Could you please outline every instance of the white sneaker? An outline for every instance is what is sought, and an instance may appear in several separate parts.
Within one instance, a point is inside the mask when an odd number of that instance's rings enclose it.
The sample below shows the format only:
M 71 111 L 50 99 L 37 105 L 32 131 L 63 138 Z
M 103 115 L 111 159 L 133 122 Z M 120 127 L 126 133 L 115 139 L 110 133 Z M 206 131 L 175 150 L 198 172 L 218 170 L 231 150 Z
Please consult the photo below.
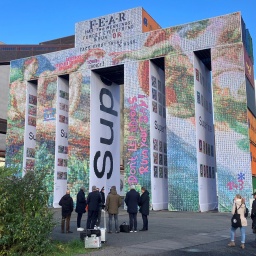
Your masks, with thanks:
M 82 227 L 78 228 L 77 227 L 77 231 L 84 231 L 84 228 L 80 228 Z
M 131 230 L 130 233 L 134 231 L 132 230 Z
M 134 230 L 134 232 L 137 232 L 137 230 Z

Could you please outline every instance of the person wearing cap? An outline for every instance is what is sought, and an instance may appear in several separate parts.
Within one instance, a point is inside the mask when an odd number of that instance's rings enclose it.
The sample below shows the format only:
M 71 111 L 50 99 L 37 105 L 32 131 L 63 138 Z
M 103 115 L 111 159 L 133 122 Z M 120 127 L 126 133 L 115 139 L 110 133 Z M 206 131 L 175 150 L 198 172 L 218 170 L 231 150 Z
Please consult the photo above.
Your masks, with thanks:
M 65 231 L 65 223 L 66 225 L 66 233 L 72 233 L 74 232 L 70 231 L 70 221 L 71 215 L 73 211 L 73 200 L 71 196 L 70 197 L 70 192 L 71 191 L 67 190 L 65 195 L 63 196 L 59 202 L 59 205 L 62 206 L 62 215 L 61 228 L 61 232 L 64 233 Z
M 87 198 L 88 209 L 87 224 L 87 229 L 93 229 L 96 224 L 96 220 L 97 222 L 99 208 L 102 200 L 101 201 L 101 196 L 99 192 L 96 187 L 97 186 L 92 186 L 92 192 L 90 192 Z
M 256 192 L 255 192 L 252 194 L 254 198 L 253 204 L 252 202 L 251 212 L 252 226 L 253 232 L 255 232 L 256 234 Z
M 125 198 L 125 202 L 127 206 L 127 211 L 129 214 L 129 218 L 130 232 L 137 232 L 137 219 L 138 207 L 140 199 L 140 194 L 135 190 L 135 186 L 133 185 L 131 185 L 129 193 L 128 191 Z
M 86 212 L 85 207 L 86 209 L 86 204 L 87 204 L 85 196 L 85 187 L 82 186 L 80 189 L 80 190 L 77 195 L 76 207 L 75 211 L 77 212 L 77 231 L 82 231 L 85 229 L 81 227 L 81 221 L 83 213 L 85 213 Z

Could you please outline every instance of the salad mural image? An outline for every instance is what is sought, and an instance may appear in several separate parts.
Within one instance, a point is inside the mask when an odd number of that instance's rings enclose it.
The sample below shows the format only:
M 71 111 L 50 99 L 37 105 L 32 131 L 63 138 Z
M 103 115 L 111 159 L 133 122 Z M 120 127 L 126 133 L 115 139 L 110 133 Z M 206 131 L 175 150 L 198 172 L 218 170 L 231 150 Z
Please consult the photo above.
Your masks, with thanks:
M 247 51 L 241 14 L 235 13 L 177 26 L 163 29 L 140 7 L 82 22 L 76 24 L 76 46 L 72 49 L 11 61 L 6 158 L 6 166 L 18 168 L 22 176 L 26 171 L 47 170 L 46 182 L 51 196 L 49 205 L 53 207 L 68 186 L 74 199 L 81 186 L 85 186 L 88 193 L 91 183 L 93 173 L 93 181 L 107 186 L 112 172 L 117 180 L 120 174 L 114 165 L 120 157 L 109 145 L 114 141 L 119 125 L 112 123 L 111 115 L 118 120 L 123 114 L 123 142 L 124 190 L 128 192 L 130 185 L 135 185 L 138 192 L 143 185 L 151 193 L 151 209 L 168 209 L 174 211 L 206 211 L 211 210 L 228 211 L 235 193 L 241 193 L 248 202 L 252 192 L 252 177 L 249 130 L 248 125 L 248 100 L 247 87 L 251 80 L 247 80 L 244 57 Z M 113 92 L 113 83 L 102 76 L 100 71 L 122 66 L 123 85 L 123 95 L 124 106 L 120 106 L 120 100 Z M 104 147 L 100 149 L 93 147 L 98 159 L 92 154 L 92 145 L 93 141 L 91 135 L 100 127 L 105 130 L 99 136 L 97 143 L 103 143 Z M 92 115 L 94 105 L 104 112 L 104 118 Z M 256 109 L 250 109 L 252 115 L 256 115 Z M 152 24 L 151 29 L 144 26 Z M 149 20 L 143 23 L 143 18 Z M 111 29 L 115 24 L 115 31 Z M 98 34 L 101 28 L 102 34 Z

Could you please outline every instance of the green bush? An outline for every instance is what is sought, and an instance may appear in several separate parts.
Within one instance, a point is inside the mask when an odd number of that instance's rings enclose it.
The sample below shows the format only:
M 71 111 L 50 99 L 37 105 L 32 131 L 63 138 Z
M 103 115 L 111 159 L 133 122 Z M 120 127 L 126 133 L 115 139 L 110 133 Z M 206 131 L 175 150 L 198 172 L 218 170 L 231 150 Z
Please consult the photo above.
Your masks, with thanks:
M 0 249 L 0 255 L 42 255 L 51 251 L 52 247 L 50 235 L 55 225 L 53 217 L 53 212 L 47 207 L 49 195 L 44 184 L 44 179 L 45 175 L 43 171 L 27 172 L 23 177 L 19 177 L 13 170 L 1 167 L 0 170 Z

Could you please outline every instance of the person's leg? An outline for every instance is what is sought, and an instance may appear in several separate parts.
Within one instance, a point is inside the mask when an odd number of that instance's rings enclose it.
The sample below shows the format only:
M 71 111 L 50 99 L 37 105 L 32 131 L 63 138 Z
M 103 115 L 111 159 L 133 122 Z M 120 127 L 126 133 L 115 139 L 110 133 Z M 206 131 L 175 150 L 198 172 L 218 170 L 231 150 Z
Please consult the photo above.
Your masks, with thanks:
M 146 215 L 142 214 L 143 226 L 142 230 L 141 231 L 147 230 L 146 229 Z
M 240 228 L 241 236 L 241 248 L 244 249 L 245 245 L 244 247 L 245 242 L 245 238 L 246 226 L 245 228 L 244 226 Z
M 227 245 L 231 247 L 235 246 L 235 241 L 234 243 L 235 239 L 235 234 L 236 228 L 231 227 L 230 232 L 230 238 L 231 242 Z
M 145 229 L 148 230 L 148 217 L 149 216 L 145 215 Z
M 134 231 L 137 232 L 137 213 L 135 213 L 134 216 Z
M 92 218 L 92 214 L 93 212 L 89 210 L 88 209 L 87 223 L 87 229 L 90 229 L 91 225 Z
M 81 221 L 83 213 L 78 213 L 77 216 L 77 228 L 80 228 L 81 226 Z
M 116 214 L 114 214 L 115 227 L 115 231 L 118 232 L 119 232 L 118 223 L 118 215 Z
M 109 214 L 109 221 L 108 225 L 109 223 L 108 228 L 108 232 L 112 232 L 112 220 L 113 214 Z
M 64 233 L 65 221 L 65 219 L 62 215 L 61 226 L 61 232 Z
M 129 219 L 130 231 L 133 231 L 133 214 L 131 213 L 129 213 Z
M 93 229 L 96 224 L 98 216 L 98 211 L 93 211 L 91 225 L 91 229 Z
M 70 231 L 70 221 L 71 215 L 70 215 L 66 217 L 66 233 L 69 233 Z
M 96 226 L 100 226 L 101 220 L 101 209 L 103 208 L 100 208 L 98 212 L 98 218 L 97 216 Z

